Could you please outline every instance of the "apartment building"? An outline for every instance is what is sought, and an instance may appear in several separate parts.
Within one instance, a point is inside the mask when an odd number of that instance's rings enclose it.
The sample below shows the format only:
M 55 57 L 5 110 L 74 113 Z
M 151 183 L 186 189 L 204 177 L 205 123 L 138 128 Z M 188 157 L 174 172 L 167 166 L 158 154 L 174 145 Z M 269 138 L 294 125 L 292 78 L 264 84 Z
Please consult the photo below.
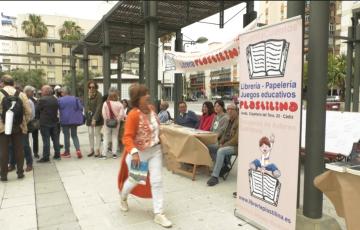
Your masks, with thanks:
M 334 39 L 333 36 L 338 36 L 340 35 L 342 19 L 342 3 L 346 1 L 330 1 L 330 7 L 329 30 L 329 53 L 333 53 L 336 55 L 340 53 L 341 41 Z M 259 9 L 260 21 L 258 22 L 268 25 L 280 22 L 287 18 L 287 1 L 261 1 Z M 310 13 L 310 1 L 305 1 L 305 20 L 304 43 L 304 49 L 305 55 L 308 51 Z
M 353 12 L 353 10 L 360 9 L 360 1 L 341 1 L 341 14 L 340 35 L 346 37 L 348 36 L 348 27 L 353 25 L 351 19 Z M 337 39 L 336 44 L 340 46 L 340 53 L 342 54 L 346 54 L 347 52 L 347 44 L 342 40 L 338 40 Z

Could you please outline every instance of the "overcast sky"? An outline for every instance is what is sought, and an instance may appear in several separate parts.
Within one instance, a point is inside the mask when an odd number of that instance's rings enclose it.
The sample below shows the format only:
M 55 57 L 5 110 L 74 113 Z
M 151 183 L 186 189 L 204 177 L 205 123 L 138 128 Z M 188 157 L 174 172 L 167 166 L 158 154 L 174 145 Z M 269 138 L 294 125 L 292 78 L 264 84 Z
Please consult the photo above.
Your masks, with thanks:
M 6 15 L 15 16 L 18 14 L 24 14 L 29 13 L 55 15 L 73 17 L 86 19 L 99 20 L 105 14 L 115 5 L 117 1 L 40 1 L 1 1 L 0 6 L 0 11 Z M 222 30 L 218 25 L 213 25 L 201 23 L 195 23 L 187 27 L 183 28 L 184 40 L 196 40 L 198 37 L 203 36 L 208 38 L 210 42 L 227 42 L 236 36 L 242 29 L 242 22 L 243 14 L 247 11 L 243 8 L 247 5 L 243 3 L 225 11 L 225 17 L 224 22 L 227 22 Z M 219 23 L 219 13 L 202 21 L 204 22 Z M 259 2 L 255 1 L 255 10 L 259 8 Z M 241 10 L 241 12 L 228 22 L 227 21 Z

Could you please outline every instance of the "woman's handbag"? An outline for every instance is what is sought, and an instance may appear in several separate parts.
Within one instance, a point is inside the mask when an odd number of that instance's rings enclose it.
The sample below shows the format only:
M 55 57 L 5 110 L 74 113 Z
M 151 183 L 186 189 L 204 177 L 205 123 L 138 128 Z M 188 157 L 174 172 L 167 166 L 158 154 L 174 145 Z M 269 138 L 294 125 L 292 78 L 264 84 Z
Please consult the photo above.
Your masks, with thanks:
M 360 165 L 360 141 L 358 142 L 353 143 L 353 146 L 350 154 L 348 158 L 348 163 L 349 161 L 351 165 Z
M 109 128 L 116 128 L 118 123 L 112 110 L 110 101 L 106 101 L 110 114 L 110 119 L 106 119 L 106 126 Z

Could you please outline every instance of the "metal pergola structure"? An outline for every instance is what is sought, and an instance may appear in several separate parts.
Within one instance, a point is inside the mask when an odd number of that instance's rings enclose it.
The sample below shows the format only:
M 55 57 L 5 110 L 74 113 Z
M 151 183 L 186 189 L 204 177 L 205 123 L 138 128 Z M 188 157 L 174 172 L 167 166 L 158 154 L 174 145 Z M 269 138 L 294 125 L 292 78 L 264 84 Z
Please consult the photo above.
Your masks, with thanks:
M 183 43 L 181 29 L 182 28 L 220 12 L 219 21 L 219 25 L 221 29 L 224 25 L 224 10 L 234 6 L 243 2 L 247 2 L 247 12 L 244 16 L 244 24 L 247 24 L 256 18 L 256 14 L 253 1 L 226 1 L 223 0 L 219 1 L 120 1 L 103 17 L 83 39 L 87 44 L 82 43 L 75 47 L 72 54 L 83 54 L 84 68 L 88 68 L 88 55 L 103 55 L 103 72 L 104 92 L 106 92 L 110 86 L 110 61 L 112 56 L 118 58 L 118 69 L 121 65 L 121 55 L 137 47 L 140 47 L 139 62 L 139 83 L 145 83 L 149 87 L 151 96 L 154 103 L 158 103 L 158 91 L 157 87 L 158 71 L 158 38 L 164 35 L 171 33 L 176 32 L 175 51 L 183 51 Z M 175 74 L 175 80 L 174 95 L 175 103 L 181 99 L 182 93 L 182 74 Z M 121 71 L 117 70 L 118 76 L 117 81 L 118 89 L 121 90 Z M 84 74 L 85 80 L 89 79 L 85 69 Z M 96 45 L 86 45 L 91 43 Z

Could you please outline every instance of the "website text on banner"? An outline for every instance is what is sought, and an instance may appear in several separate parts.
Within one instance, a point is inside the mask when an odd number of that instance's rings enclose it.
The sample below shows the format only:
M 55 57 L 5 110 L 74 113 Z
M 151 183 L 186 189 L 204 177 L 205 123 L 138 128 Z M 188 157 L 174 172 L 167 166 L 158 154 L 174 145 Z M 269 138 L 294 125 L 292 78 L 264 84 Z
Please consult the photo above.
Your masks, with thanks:
M 202 53 L 187 53 L 181 52 L 165 51 L 164 57 L 165 69 L 167 71 L 172 71 L 181 73 L 186 72 L 194 72 L 202 70 L 215 69 L 223 67 L 228 67 L 234 64 L 238 64 L 238 58 L 240 53 L 239 48 L 239 34 L 235 38 L 219 47 L 217 47 Z M 244 31 L 248 31 L 255 28 L 257 24 L 257 20 L 255 20 L 242 30 Z
M 240 81 L 239 98 L 240 102 L 239 127 L 239 155 L 241 159 L 238 163 L 237 206 L 236 215 L 246 217 L 261 226 L 271 229 L 295 229 L 299 148 L 301 107 L 302 39 L 301 18 L 297 17 L 278 24 L 262 28 L 240 35 L 239 40 L 240 55 L 239 59 Z

